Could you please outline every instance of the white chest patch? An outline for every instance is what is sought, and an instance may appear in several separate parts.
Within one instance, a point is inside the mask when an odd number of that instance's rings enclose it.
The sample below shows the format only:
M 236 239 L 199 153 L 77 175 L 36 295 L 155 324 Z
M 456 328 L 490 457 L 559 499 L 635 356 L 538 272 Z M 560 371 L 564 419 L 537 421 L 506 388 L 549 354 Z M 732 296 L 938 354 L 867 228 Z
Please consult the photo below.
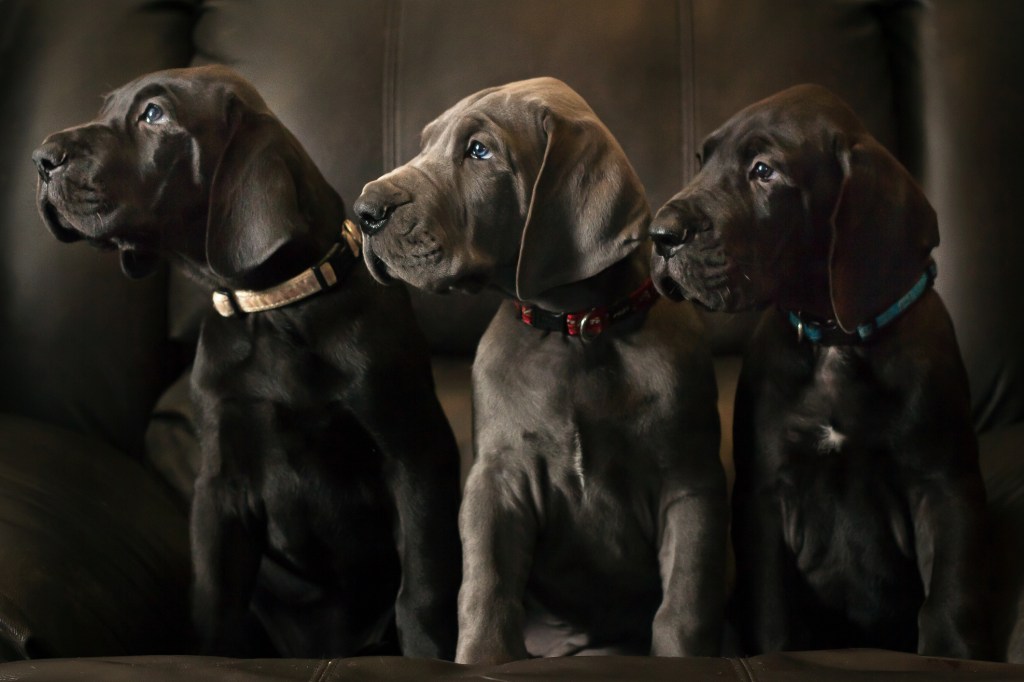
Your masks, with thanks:
M 575 472 L 578 478 L 581 490 L 585 491 L 586 485 L 582 445 L 580 435 L 577 430 L 574 434 L 574 452 L 573 463 Z
M 822 453 L 837 452 L 841 449 L 847 437 L 830 425 L 822 425 L 819 432 L 818 451 Z

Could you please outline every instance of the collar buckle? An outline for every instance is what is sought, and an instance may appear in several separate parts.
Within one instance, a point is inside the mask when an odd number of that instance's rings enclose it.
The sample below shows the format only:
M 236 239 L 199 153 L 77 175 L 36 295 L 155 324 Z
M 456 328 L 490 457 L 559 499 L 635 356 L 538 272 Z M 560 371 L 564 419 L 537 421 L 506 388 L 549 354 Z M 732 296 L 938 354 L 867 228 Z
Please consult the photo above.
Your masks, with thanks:
M 582 343 L 587 343 L 591 341 L 601 334 L 605 327 L 604 315 L 599 309 L 594 309 L 584 314 L 578 321 L 576 328 L 576 334 Z
M 830 346 L 863 344 L 868 342 L 882 329 L 898 318 L 932 286 L 937 275 L 937 268 L 935 262 L 931 260 L 923 273 L 909 290 L 886 310 L 867 321 L 856 326 L 853 331 L 845 331 L 834 318 L 821 322 L 811 320 L 805 321 L 801 311 L 786 311 L 780 308 L 796 331 L 798 343 L 806 339 L 812 343 Z
M 242 314 L 242 311 L 230 290 L 221 288 L 214 291 L 212 295 L 212 300 L 213 306 L 217 313 L 224 317 L 230 317 Z

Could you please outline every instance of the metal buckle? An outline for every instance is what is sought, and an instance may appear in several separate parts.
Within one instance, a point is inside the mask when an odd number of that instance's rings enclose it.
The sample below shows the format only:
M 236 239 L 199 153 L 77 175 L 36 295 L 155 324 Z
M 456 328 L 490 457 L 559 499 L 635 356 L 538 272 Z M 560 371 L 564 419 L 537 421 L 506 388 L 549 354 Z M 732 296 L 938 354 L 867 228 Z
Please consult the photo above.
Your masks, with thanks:
M 585 343 L 590 341 L 597 337 L 603 330 L 599 328 L 593 331 L 589 329 L 591 322 L 597 322 L 601 319 L 594 311 L 590 311 L 581 318 L 578 324 L 578 335 L 581 341 Z
M 357 226 L 350 219 L 344 219 L 341 235 L 353 256 L 359 258 L 361 251 L 362 236 Z
M 241 312 L 238 307 L 230 291 L 219 289 L 213 292 L 212 297 L 213 308 L 223 317 L 231 317 Z

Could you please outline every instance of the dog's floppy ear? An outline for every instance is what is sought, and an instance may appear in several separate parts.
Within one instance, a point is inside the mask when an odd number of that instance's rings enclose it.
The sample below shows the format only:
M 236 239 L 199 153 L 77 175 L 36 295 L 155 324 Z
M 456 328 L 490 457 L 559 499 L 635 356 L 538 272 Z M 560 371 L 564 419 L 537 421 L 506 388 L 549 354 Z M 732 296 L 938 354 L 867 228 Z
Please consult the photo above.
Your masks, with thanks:
M 299 204 L 303 170 L 303 152 L 289 132 L 269 113 L 251 110 L 237 101 L 235 119 L 224 153 L 214 173 L 211 185 L 206 241 L 206 253 L 208 264 L 215 274 L 228 281 L 242 277 L 264 262 L 294 238 L 309 233 L 309 217 L 304 215 Z
M 844 175 L 831 223 L 833 231 L 830 261 L 830 281 L 832 305 L 839 325 L 848 332 L 886 310 L 910 289 L 927 268 L 931 251 L 939 242 L 936 214 L 912 176 L 890 153 L 869 135 L 865 134 L 852 139 L 837 138 L 836 153 Z
M 648 226 L 650 214 L 643 188 L 627 158 L 609 131 L 594 117 L 570 117 L 547 111 L 543 118 L 546 146 L 541 166 L 534 183 L 528 212 L 522 235 L 516 273 L 516 296 L 525 300 L 557 286 L 589 278 L 623 258 L 639 246 Z

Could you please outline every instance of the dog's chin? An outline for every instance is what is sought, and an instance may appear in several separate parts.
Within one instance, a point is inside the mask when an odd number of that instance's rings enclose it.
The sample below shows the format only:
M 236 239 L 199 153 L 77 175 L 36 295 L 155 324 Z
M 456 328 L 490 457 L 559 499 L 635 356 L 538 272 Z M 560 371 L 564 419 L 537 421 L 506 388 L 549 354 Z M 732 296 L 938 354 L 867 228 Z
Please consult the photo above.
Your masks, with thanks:
M 763 303 L 749 292 L 726 283 L 718 283 L 714 286 L 707 286 L 701 281 L 681 281 L 667 273 L 655 277 L 653 281 L 656 288 L 664 297 L 676 302 L 687 301 L 699 308 L 711 312 L 739 312 L 762 307 Z
M 653 277 L 652 280 L 657 291 L 663 296 L 673 301 L 679 302 L 687 299 L 681 287 L 671 276 L 667 275 Z
M 468 294 L 478 294 L 487 284 L 487 278 L 482 274 L 473 273 L 456 278 L 450 281 L 444 289 L 444 293 L 453 292 Z
M 684 286 L 669 276 L 655 281 L 655 286 L 662 295 L 676 302 L 687 301 L 699 308 L 711 312 L 726 312 L 731 310 L 729 302 L 729 290 L 724 290 L 697 288 Z
M 722 285 L 717 287 L 691 291 L 685 297 L 699 307 L 711 312 L 742 312 L 763 307 L 764 302 L 750 292 L 735 286 Z
M 454 292 L 476 294 L 488 283 L 484 273 L 473 271 L 452 274 L 450 264 L 444 262 L 438 263 L 436 267 L 425 267 L 421 264 L 417 267 L 407 267 L 401 258 L 397 259 L 386 254 L 382 256 L 375 247 L 372 239 L 364 240 L 363 247 L 364 262 L 372 277 L 381 284 L 388 285 L 398 280 L 416 288 L 436 294 L 448 294 Z

